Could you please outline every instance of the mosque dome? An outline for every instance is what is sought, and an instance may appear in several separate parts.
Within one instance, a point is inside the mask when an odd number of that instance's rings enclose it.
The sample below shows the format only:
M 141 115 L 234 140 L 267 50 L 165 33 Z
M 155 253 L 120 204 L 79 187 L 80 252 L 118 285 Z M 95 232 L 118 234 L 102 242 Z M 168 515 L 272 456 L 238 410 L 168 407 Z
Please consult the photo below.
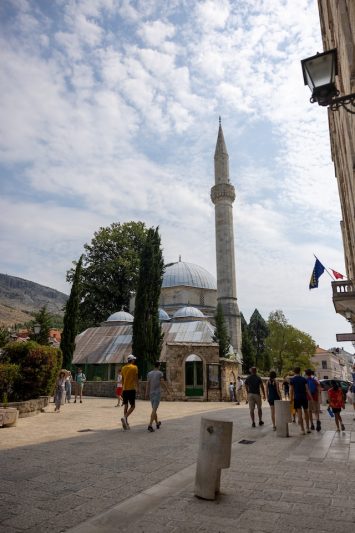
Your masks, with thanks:
M 216 278 L 202 267 L 196 264 L 179 261 L 178 262 L 167 265 L 163 277 L 162 288 L 181 286 L 187 286 L 205 289 L 217 290 Z
M 117 312 L 116 312 L 109 316 L 109 317 L 106 322 L 120 322 L 133 323 L 134 319 L 133 315 L 129 313 L 122 310 Z
M 179 309 L 174 313 L 173 318 L 191 318 L 189 317 L 196 318 L 205 318 L 205 316 L 198 308 L 194 307 L 187 306 Z
M 170 318 L 168 314 L 167 315 L 166 311 L 161 308 L 159 308 L 159 320 L 163 321 L 167 321 L 171 319 Z

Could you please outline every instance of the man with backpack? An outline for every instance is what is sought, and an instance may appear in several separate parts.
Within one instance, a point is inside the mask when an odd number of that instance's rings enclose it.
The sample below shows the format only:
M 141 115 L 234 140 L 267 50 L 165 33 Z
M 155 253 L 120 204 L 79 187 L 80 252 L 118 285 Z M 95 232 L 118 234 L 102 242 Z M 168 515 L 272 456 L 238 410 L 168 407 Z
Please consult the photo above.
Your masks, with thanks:
M 318 381 L 314 375 L 314 371 L 310 369 L 305 371 L 306 376 L 308 389 L 308 397 L 309 417 L 311 426 L 311 430 L 314 430 L 315 428 L 313 421 L 313 414 L 316 421 L 316 430 L 319 432 L 321 429 L 321 425 L 319 417 L 320 410 L 319 403 L 320 398 L 321 394 L 321 389 L 320 385 Z

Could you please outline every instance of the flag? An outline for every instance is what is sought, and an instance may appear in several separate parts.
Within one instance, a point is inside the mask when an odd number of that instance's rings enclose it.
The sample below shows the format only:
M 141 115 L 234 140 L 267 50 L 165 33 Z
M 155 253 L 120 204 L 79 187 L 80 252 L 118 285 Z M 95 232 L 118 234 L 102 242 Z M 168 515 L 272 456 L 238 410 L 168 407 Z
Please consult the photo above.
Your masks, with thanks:
M 330 269 L 332 272 L 335 279 L 343 279 L 345 276 L 338 272 L 332 269 Z
M 318 286 L 318 281 L 320 277 L 324 272 L 325 268 L 320 261 L 319 261 L 317 257 L 316 259 L 313 271 L 311 277 L 309 285 L 309 289 L 317 288 Z

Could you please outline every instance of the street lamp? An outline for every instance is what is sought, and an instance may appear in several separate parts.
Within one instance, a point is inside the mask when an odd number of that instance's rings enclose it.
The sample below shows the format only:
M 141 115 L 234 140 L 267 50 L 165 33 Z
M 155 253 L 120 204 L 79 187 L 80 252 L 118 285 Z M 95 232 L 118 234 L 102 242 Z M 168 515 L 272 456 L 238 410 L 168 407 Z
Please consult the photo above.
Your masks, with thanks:
M 305 59 L 301 61 L 304 81 L 304 85 L 308 85 L 312 93 L 310 100 L 311 103 L 317 102 L 322 106 L 329 106 L 332 111 L 334 111 L 341 107 L 351 114 L 355 114 L 355 109 L 353 110 L 347 107 L 349 105 L 355 108 L 355 93 L 350 94 L 345 96 L 339 97 L 339 91 L 336 87 L 335 78 L 338 74 L 337 53 L 337 49 L 332 49 L 322 53 L 318 53 L 314 56 Z
M 40 333 L 41 329 L 41 325 L 37 323 L 33 325 L 34 334 L 37 335 Z

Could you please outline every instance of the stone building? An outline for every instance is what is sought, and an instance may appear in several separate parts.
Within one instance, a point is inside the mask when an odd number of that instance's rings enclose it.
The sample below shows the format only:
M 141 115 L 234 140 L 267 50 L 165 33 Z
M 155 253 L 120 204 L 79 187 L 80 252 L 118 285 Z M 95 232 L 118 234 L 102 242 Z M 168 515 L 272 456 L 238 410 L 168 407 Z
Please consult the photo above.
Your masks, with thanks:
M 160 358 L 169 387 L 169 399 L 182 400 L 194 397 L 203 400 L 224 400 L 229 398 L 228 384 L 235 381 L 241 369 L 241 322 L 237 301 L 233 225 L 233 202 L 235 198 L 234 188 L 229 179 L 229 162 L 221 125 L 220 123 L 215 153 L 215 184 L 210 194 L 215 207 L 217 282 L 214 276 L 199 265 L 181 261 L 167 265 L 164 273 L 160 299 L 160 318 L 164 336 Z M 99 327 L 88 329 L 77 336 L 73 364 L 83 366 L 89 379 L 98 379 L 108 382 L 116 377 L 117 367 L 125 363 L 131 351 L 133 315 L 122 310 L 112 315 Z M 213 338 L 215 329 L 214 324 L 217 303 L 221 303 L 231 340 L 229 357 L 220 359 L 218 345 Z M 96 384 L 96 390 L 100 389 L 102 395 L 104 384 Z M 95 386 L 86 384 L 86 392 Z M 134 298 L 129 307 L 134 310 Z M 113 388 L 112 383 L 108 387 L 112 394 Z
M 329 127 L 331 146 L 331 151 L 338 187 L 342 216 L 340 224 L 342 233 L 347 280 L 332 282 L 334 309 L 349 321 L 355 334 L 355 173 L 355 116 L 341 107 L 335 111 L 328 110 Z M 337 87 L 341 97 L 355 92 L 355 0 L 318 0 L 321 30 L 324 50 L 337 49 L 338 65 Z
M 352 365 L 352 355 L 341 348 L 331 348 L 327 350 L 317 346 L 315 354 L 311 358 L 313 364 L 315 368 L 316 376 L 320 379 L 338 379 L 348 381 L 352 381 L 351 375 Z

